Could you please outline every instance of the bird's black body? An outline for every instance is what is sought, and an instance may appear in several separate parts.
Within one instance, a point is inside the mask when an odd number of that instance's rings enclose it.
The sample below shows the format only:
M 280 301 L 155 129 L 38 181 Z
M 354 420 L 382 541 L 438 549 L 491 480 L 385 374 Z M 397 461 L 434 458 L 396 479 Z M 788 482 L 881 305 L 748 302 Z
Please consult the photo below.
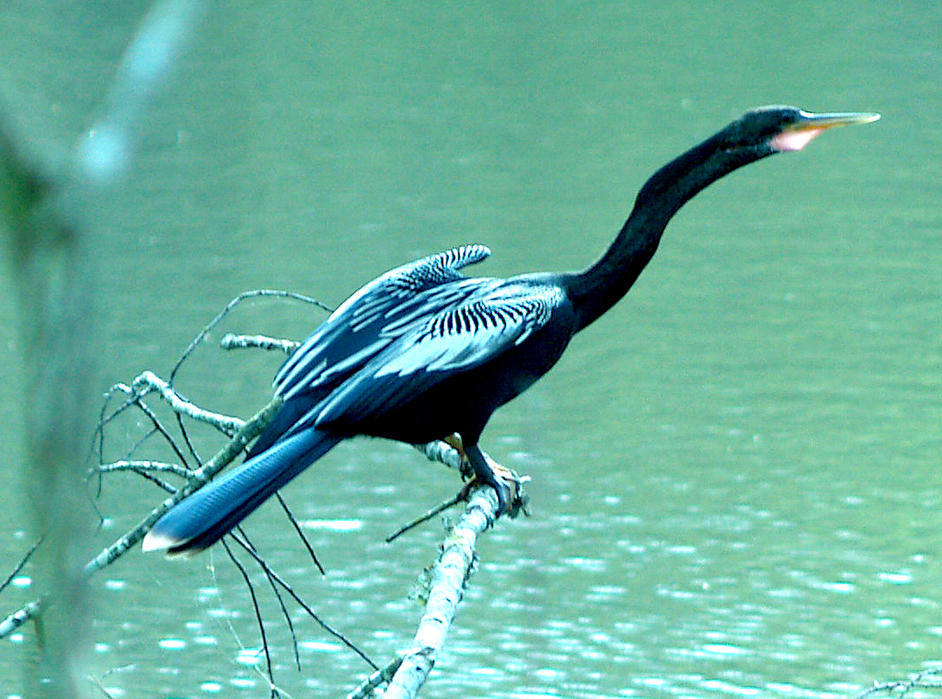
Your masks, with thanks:
M 344 438 L 365 435 L 421 444 L 458 433 L 478 478 L 497 487 L 502 507 L 505 495 L 478 447 L 478 440 L 492 412 L 527 389 L 555 364 L 575 334 L 598 318 L 627 292 L 655 251 L 667 222 L 686 201 L 712 182 L 739 167 L 782 150 L 798 150 L 817 133 L 832 126 L 873 120 L 874 115 L 812 115 L 789 106 L 754 110 L 656 172 L 639 192 L 633 211 L 608 251 L 594 264 L 581 273 L 523 275 L 507 279 L 467 278 L 459 270 L 487 257 L 491 251 L 481 245 L 469 245 L 433 255 L 388 272 L 360 289 L 337 309 L 282 366 L 275 378 L 276 393 L 285 399 L 279 414 L 254 444 L 243 464 L 180 503 L 158 522 L 145 541 L 145 548 L 169 548 L 171 552 L 202 549 L 214 543 L 272 494 Z

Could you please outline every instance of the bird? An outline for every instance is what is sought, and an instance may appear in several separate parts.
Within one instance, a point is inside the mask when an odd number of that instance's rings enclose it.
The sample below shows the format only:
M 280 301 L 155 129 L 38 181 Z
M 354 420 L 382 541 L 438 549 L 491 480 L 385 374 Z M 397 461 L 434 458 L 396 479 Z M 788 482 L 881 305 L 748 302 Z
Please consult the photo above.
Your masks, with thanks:
M 881 115 L 867 112 L 813 113 L 789 105 L 754 108 L 657 170 L 639 190 L 628 218 L 609 247 L 595 262 L 580 272 L 524 274 L 507 278 L 468 277 L 461 270 L 490 256 L 485 245 L 469 244 L 426 257 L 386 272 L 354 292 L 290 355 L 274 377 L 274 393 L 284 399 L 279 412 L 250 448 L 243 462 L 177 503 L 156 522 L 143 540 L 143 550 L 164 550 L 169 554 L 192 554 L 213 545 L 276 492 L 343 440 L 363 435 L 419 444 L 449 437 L 479 482 L 496 488 L 499 515 L 507 510 L 512 491 L 505 471 L 499 472 L 480 451 L 479 440 L 492 412 L 525 391 L 555 365 L 574 336 L 597 320 L 627 293 L 655 253 L 668 222 L 685 203 L 710 184 L 741 167 L 778 153 L 800 151 L 816 136 L 835 127 L 873 122 Z

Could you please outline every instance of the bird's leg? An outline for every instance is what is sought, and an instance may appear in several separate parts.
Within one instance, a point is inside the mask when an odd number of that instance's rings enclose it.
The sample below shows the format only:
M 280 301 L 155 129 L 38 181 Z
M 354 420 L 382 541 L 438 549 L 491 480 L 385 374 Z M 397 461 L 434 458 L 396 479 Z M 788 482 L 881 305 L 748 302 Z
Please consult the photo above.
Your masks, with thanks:
M 461 460 L 460 472 L 463 479 L 471 478 L 474 474 L 474 472 L 467 454 L 465 450 L 461 436 L 456 432 L 446 437 L 442 440 L 457 451 Z
M 516 516 L 522 508 L 526 513 L 526 498 L 522 489 L 524 480 L 512 471 L 486 456 L 476 444 L 466 448 L 459 433 L 453 433 L 442 440 L 458 452 L 461 459 L 461 473 L 464 478 L 474 478 L 464 486 L 458 497 L 465 499 L 472 486 L 479 484 L 489 485 L 495 489 L 498 499 L 498 516 L 505 513 L 512 517 Z

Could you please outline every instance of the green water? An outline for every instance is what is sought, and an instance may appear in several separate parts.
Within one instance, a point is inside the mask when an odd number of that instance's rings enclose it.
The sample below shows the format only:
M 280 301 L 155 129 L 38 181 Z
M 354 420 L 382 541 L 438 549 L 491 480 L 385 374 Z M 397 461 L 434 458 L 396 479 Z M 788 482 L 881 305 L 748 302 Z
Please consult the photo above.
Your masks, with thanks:
M 419 4 L 230 3 L 213 9 L 144 124 L 136 167 L 122 187 L 103 197 L 95 222 L 103 243 L 98 303 L 109 354 L 100 358 L 100 389 L 148 368 L 165 374 L 196 331 L 239 291 L 267 286 L 308 293 L 333 306 L 370 277 L 407 260 L 465 242 L 486 243 L 495 253 L 478 271 L 491 276 L 583 266 L 608 244 L 646 175 L 750 106 L 785 102 L 816 110 L 880 110 L 882 122 L 827 134 L 802 153 L 769 159 L 726 178 L 685 207 L 670 227 L 654 261 L 624 302 L 575 341 L 555 372 L 493 418 L 484 445 L 502 463 L 531 475 L 532 517 L 501 524 L 482 540 L 480 564 L 424 697 L 839 697 L 942 661 L 940 426 L 942 199 L 942 6 L 932 3 L 790 3 L 543 3 Z M 363 440 L 342 445 L 285 491 L 329 571 L 320 578 L 275 506 L 250 519 L 247 530 L 271 561 L 323 615 L 382 665 L 410 641 L 419 610 L 407 595 L 442 537 L 437 522 L 389 546 L 382 537 L 457 488 L 456 477 L 397 444 Z M 238 650 L 259 648 L 251 604 L 237 571 L 216 550 L 184 564 L 133 552 L 92 580 L 97 599 L 89 672 L 113 697 L 268 696 L 257 657 Z M 2 84 L 36 140 L 66 146 L 89 124 L 145 3 L 11 3 L 0 8 Z M 296 697 L 344 696 L 369 669 L 292 608 L 303 670 L 296 670 L 288 633 L 265 584 L 259 586 L 279 685 Z M 245 416 L 265 402 L 279 356 L 223 353 L 206 348 L 182 371 L 178 384 L 194 401 Z M 324 316 L 304 306 L 257 300 L 235 315 L 224 329 L 303 338 Z M 90 554 L 136 523 L 162 494 L 129 478 L 108 479 L 100 506 L 110 518 Z M 0 462 L 4 483 L 18 483 L 19 364 L 0 366 L 0 410 L 9 459 Z M 17 519 L 22 507 L 14 487 L 4 490 L 0 529 L 1 574 L 28 546 Z M 14 696 L 34 632 L 0 643 L 0 696 Z M 16 357 L 7 268 L 0 280 L 0 343 Z M 29 597 L 29 587 L 7 591 L 3 615 Z M 142 426 L 131 422 L 113 435 L 118 446 Z

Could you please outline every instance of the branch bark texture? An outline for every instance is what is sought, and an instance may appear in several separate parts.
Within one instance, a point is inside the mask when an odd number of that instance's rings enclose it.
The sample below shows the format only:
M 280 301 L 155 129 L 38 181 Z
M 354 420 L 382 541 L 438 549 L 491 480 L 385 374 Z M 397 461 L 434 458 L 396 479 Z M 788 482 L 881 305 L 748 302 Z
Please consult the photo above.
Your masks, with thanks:
M 417 696 L 436 661 L 464 594 L 465 586 L 474 564 L 476 540 L 496 519 L 497 501 L 495 492 L 489 487 L 479 487 L 474 489 L 464 513 L 448 534 L 432 571 L 426 606 L 410 648 L 403 655 L 402 661 L 384 695 L 385 699 L 410 699 Z

